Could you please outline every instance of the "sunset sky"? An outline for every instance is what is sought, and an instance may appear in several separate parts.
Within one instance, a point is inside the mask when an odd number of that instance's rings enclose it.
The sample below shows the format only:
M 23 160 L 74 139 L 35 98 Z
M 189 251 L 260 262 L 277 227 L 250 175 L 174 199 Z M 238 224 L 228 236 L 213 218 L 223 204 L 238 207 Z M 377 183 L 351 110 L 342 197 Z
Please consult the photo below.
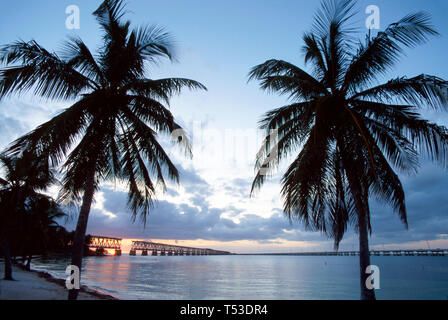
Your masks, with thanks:
M 187 159 L 166 141 L 166 145 L 181 173 L 179 186 L 170 184 L 167 192 L 159 196 L 144 228 L 138 219 L 134 224 L 126 207 L 127 197 L 125 188 L 119 183 L 105 183 L 95 199 L 89 222 L 87 233 L 131 239 L 150 239 L 156 242 L 220 249 L 235 252 L 282 252 L 327 250 L 333 248 L 333 242 L 318 233 L 307 232 L 299 223 L 290 223 L 283 215 L 279 181 L 283 168 L 289 163 L 283 163 L 276 175 L 253 198 L 249 196 L 251 183 L 254 176 L 254 159 L 261 142 L 256 124 L 264 112 L 288 104 L 287 98 L 267 94 L 259 89 L 256 82 L 247 83 L 247 75 L 251 67 L 272 58 L 284 59 L 308 70 L 304 64 L 301 49 L 303 32 L 310 30 L 319 1 L 290 1 L 230 0 L 226 1 L 192 0 L 153 1 L 149 0 L 129 0 L 127 17 L 135 26 L 147 23 L 163 26 L 172 33 L 177 43 L 177 62 L 163 61 L 148 74 L 149 78 L 182 77 L 197 80 L 207 86 L 208 92 L 186 92 L 172 99 L 171 110 L 190 135 L 193 145 L 193 159 Z M 409 231 L 405 229 L 392 209 L 375 202 L 371 205 L 373 233 L 370 245 L 381 248 L 448 247 L 448 173 L 423 160 L 421 168 L 417 176 L 401 176 L 407 196 Z M 101 2 L 92 0 L 16 0 L 4 8 L 0 22 L 0 36 L 0 44 L 4 45 L 18 39 L 29 40 L 33 39 L 51 51 L 57 51 L 68 35 L 81 36 L 93 52 L 101 43 L 101 35 L 97 23 L 91 14 Z M 432 14 L 434 25 L 442 35 L 431 40 L 428 44 L 406 51 L 406 56 L 384 80 L 404 76 L 412 77 L 425 73 L 448 79 L 446 56 L 448 51 L 448 3 L 444 0 L 410 1 L 358 1 L 359 13 L 354 21 L 362 34 L 367 33 L 365 8 L 372 3 L 380 8 L 381 28 L 401 18 L 408 13 L 423 10 Z M 27 95 L 0 100 L 0 149 L 53 116 L 71 104 L 65 102 L 45 101 Z M 68 30 L 65 25 L 67 15 L 65 11 L 68 5 L 78 5 L 81 15 L 80 30 Z M 341 249 L 353 250 L 359 246 L 356 235 L 350 229 L 341 244 Z M 448 125 L 448 114 L 425 112 L 425 117 L 439 124 Z M 66 222 L 66 227 L 73 230 L 77 215 L 72 212 L 72 219 Z

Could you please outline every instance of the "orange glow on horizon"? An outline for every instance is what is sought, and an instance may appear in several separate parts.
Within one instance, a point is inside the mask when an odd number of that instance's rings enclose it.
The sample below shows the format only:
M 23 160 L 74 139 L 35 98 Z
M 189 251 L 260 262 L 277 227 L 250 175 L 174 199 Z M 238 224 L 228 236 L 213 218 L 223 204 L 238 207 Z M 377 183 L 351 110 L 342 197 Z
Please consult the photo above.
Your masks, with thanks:
M 321 248 L 322 243 L 318 242 L 300 241 L 290 241 L 283 239 L 274 239 L 261 243 L 255 240 L 220 241 L 199 239 L 191 240 L 158 239 L 128 238 L 124 238 L 121 245 L 122 253 L 128 254 L 132 245 L 132 241 L 149 241 L 166 244 L 198 248 L 206 248 L 227 251 L 234 253 L 285 253 L 305 251 L 313 251 L 326 250 Z M 400 244 L 390 244 L 385 246 L 390 249 L 413 248 L 426 248 L 428 244 L 425 240 L 418 242 L 412 242 Z M 431 248 L 437 248 L 448 247 L 448 239 L 430 240 L 429 244 Z M 108 254 L 115 255 L 115 250 L 107 249 Z M 372 244 L 372 248 L 378 247 L 378 245 Z

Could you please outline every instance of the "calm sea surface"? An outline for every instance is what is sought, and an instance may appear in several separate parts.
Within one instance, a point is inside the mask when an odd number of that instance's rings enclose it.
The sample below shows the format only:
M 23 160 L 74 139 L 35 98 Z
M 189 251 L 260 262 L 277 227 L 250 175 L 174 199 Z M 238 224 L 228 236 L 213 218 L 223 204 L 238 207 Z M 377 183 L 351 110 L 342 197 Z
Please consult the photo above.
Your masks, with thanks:
M 358 257 L 339 257 L 267 256 L 167 256 L 163 257 L 123 255 L 119 257 L 85 257 L 81 283 L 121 299 L 191 299 L 195 300 L 208 299 L 237 300 L 250 299 L 264 300 L 273 299 L 311 300 L 318 299 L 359 299 L 359 280 Z M 448 299 L 448 257 L 380 257 L 371 257 L 373 264 L 380 268 L 380 290 L 375 291 L 378 299 Z M 36 261 L 31 265 L 33 269 L 46 271 L 58 278 L 66 278 L 65 269 L 70 264 L 68 259 L 57 258 Z

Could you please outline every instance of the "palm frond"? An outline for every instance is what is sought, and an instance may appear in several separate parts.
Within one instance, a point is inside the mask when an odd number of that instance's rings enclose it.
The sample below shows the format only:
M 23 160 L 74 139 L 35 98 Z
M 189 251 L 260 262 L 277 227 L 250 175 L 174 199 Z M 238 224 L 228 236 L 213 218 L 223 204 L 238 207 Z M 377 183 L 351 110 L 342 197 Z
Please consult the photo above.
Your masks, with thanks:
M 83 131 L 89 121 L 89 117 L 87 111 L 92 105 L 93 101 L 86 98 L 76 103 L 59 114 L 47 122 L 41 125 L 31 132 L 17 139 L 6 151 L 6 155 L 17 155 L 26 150 L 33 150 L 38 156 L 50 158 L 55 167 L 61 162 L 69 149 Z
M 345 32 L 351 31 L 352 32 L 356 30 L 345 26 L 350 19 L 357 13 L 354 9 L 357 1 L 351 0 L 332 0 L 321 2 L 321 6 L 318 10 L 314 17 L 313 31 L 321 38 L 327 37 L 330 30 L 330 26 L 333 25 L 339 29 L 344 30 L 344 26 L 346 30 Z
M 4 180 L 6 179 L 0 178 L 0 183 L 3 187 L 4 186 L 8 185 L 8 181 Z
M 448 128 L 430 122 L 422 119 L 413 119 L 402 124 L 402 129 L 403 135 L 407 136 L 412 142 L 418 153 L 426 156 L 433 161 L 440 164 L 445 169 L 448 165 Z
M 325 232 L 326 228 L 325 221 L 325 210 L 328 204 L 326 200 L 327 199 L 329 172 L 329 165 L 332 151 L 332 147 L 328 140 L 328 136 L 323 132 L 315 132 L 313 127 L 313 131 L 297 157 L 285 173 L 282 179 L 282 188 L 281 193 L 284 200 L 284 211 L 288 218 L 302 221 L 307 229 Z
M 67 157 L 61 169 L 65 173 L 63 178 L 61 191 L 59 197 L 64 201 L 70 201 L 75 199 L 79 199 L 86 188 L 88 182 L 86 178 L 91 176 L 94 171 L 94 189 L 98 191 L 101 174 L 107 172 L 107 168 L 105 168 L 109 163 L 106 159 L 107 155 L 106 150 L 108 150 L 107 145 L 109 141 L 107 138 L 108 134 L 107 130 L 105 130 L 106 124 L 101 124 L 98 119 L 94 119 L 87 127 L 80 141 Z
M 155 137 L 156 133 L 137 117 L 132 113 L 125 109 L 124 108 L 122 116 L 127 126 L 134 136 L 135 142 L 141 152 L 145 155 L 146 159 L 152 167 L 153 169 L 157 170 L 157 166 L 159 163 L 166 168 L 170 179 L 174 180 L 178 183 L 179 174 L 177 169 Z
M 266 90 L 278 91 L 282 93 L 288 93 L 292 95 L 302 95 L 305 99 L 319 95 L 323 95 L 327 93 L 326 88 L 318 81 L 313 77 L 301 69 L 285 61 L 279 60 L 269 60 L 257 66 L 256 66 L 250 71 L 248 81 L 255 80 L 263 81 L 262 88 Z
M 260 128 L 268 130 L 277 129 L 286 122 L 295 118 L 299 116 L 307 109 L 312 108 L 312 102 L 303 102 L 301 103 L 295 103 L 272 110 L 266 113 L 263 117 L 259 122 Z
M 437 77 L 425 75 L 420 75 L 420 76 L 409 78 L 404 77 L 391 80 L 386 83 L 363 91 L 355 94 L 349 100 L 360 99 L 366 99 L 389 103 L 406 103 L 420 108 L 425 107 L 441 110 L 446 110 L 448 107 L 448 94 L 446 94 L 448 87 L 448 83 L 442 79 Z
M 387 157 L 388 160 L 397 168 L 404 172 L 416 173 L 419 165 L 418 157 L 418 153 L 415 148 L 414 144 L 405 137 L 399 132 L 397 132 L 377 121 L 369 119 L 363 119 L 367 127 L 370 131 L 375 141 Z
M 317 40 L 315 35 L 311 33 L 305 33 L 303 37 L 304 45 L 302 48 L 302 51 L 304 54 L 305 63 L 312 63 L 313 70 L 317 80 L 322 83 L 325 81 L 327 73 L 328 72 L 326 63 L 324 57 L 322 53 L 323 48 L 321 47 L 321 43 Z
M 0 50 L 0 62 L 7 66 L 0 71 L 0 98 L 6 96 L 13 94 L 19 94 L 34 89 L 34 93 L 39 96 L 52 99 L 62 99 L 67 100 L 77 96 L 86 90 L 94 88 L 95 83 L 77 71 L 69 64 L 58 57 L 56 53 L 50 53 L 39 45 L 34 41 L 26 42 L 18 41 L 14 43 L 4 46 Z M 16 62 L 22 62 L 18 65 L 15 65 Z
M 145 168 L 140 168 L 140 164 L 136 163 L 139 161 L 136 158 L 137 154 L 133 154 L 131 147 L 127 138 L 127 134 L 123 134 L 119 140 L 121 147 L 122 158 L 121 163 L 123 169 L 122 173 L 122 177 L 125 178 L 128 183 L 129 188 L 128 195 L 128 205 L 132 212 L 132 216 L 134 220 L 139 213 L 143 220 L 146 221 L 146 217 L 148 213 L 149 209 L 152 205 L 152 198 L 151 194 L 153 195 L 155 190 L 150 179 L 142 184 L 137 176 L 138 168 L 143 169 L 144 172 L 140 171 L 140 175 L 144 174 L 147 178 L 147 172 Z
M 135 36 L 135 42 L 137 51 L 149 61 L 155 62 L 155 57 L 166 57 L 172 60 L 176 59 L 174 42 L 172 35 L 163 28 L 155 25 L 149 26 L 144 26 L 137 29 L 132 32 Z
M 306 57 L 305 61 L 310 61 L 306 59 L 312 57 L 316 64 L 314 69 L 320 73 L 321 81 L 334 92 L 338 89 L 343 78 L 343 73 L 348 63 L 348 53 L 352 40 L 352 34 L 357 30 L 349 26 L 348 22 L 356 13 L 354 9 L 356 1 L 348 0 L 339 1 L 334 0 L 322 2 L 321 6 L 314 18 L 314 22 L 312 30 L 313 36 L 305 33 L 305 47 L 302 49 L 306 52 Z M 322 52 L 319 55 L 317 51 Z
M 147 79 L 141 79 L 135 80 L 129 83 L 124 87 L 132 93 L 143 96 L 153 99 L 161 99 L 169 105 L 170 99 L 173 96 L 181 93 L 184 88 L 191 90 L 207 90 L 207 88 L 202 84 L 196 81 L 188 79 L 182 78 L 168 78 L 164 79 L 159 79 L 155 80 Z
M 140 154 L 140 150 L 137 146 L 136 142 L 132 136 L 130 130 L 126 130 L 121 141 L 122 151 L 123 155 L 122 162 L 123 171 L 124 175 L 127 179 L 129 186 L 128 204 L 132 212 L 133 219 L 135 220 L 136 216 L 139 215 L 146 226 L 147 216 L 152 205 L 152 199 L 155 197 L 156 191 L 145 163 Z M 152 163 L 153 167 L 158 167 L 153 163 Z
M 63 49 L 63 53 L 62 57 L 68 64 L 90 79 L 94 79 L 99 88 L 99 84 L 104 85 L 105 81 L 104 74 L 95 58 L 89 49 L 83 41 L 78 37 L 71 37 L 65 43 Z
M 312 129 L 313 122 L 312 109 L 312 103 L 308 103 L 308 108 L 302 108 L 300 113 L 297 112 L 294 117 L 287 119 L 277 126 L 266 127 L 266 136 L 262 145 L 256 157 L 255 165 L 256 175 L 253 181 L 251 189 L 251 194 L 261 188 L 267 177 L 271 175 L 277 167 L 280 162 L 283 158 L 288 156 L 291 151 L 297 148 L 300 143 L 309 135 Z M 282 108 L 280 108 L 278 113 L 270 112 L 266 115 L 266 118 L 273 116 L 273 118 L 281 117 Z M 296 105 L 292 105 L 285 108 L 291 107 Z
M 174 130 L 174 117 L 171 112 L 160 103 L 156 100 L 140 95 L 129 95 L 130 100 L 129 107 L 132 112 L 139 118 L 146 122 L 153 128 L 158 131 L 163 132 L 170 134 Z
M 125 4 L 123 0 L 104 0 L 100 5 L 93 13 L 99 23 L 106 32 L 106 37 L 112 35 L 116 31 L 116 27 L 120 22 L 120 21 L 126 12 L 125 9 Z
M 405 203 L 405 195 L 402 184 L 397 174 L 393 170 L 382 154 L 381 150 L 377 149 L 375 153 L 376 157 L 375 156 L 377 171 L 377 176 L 371 182 L 371 189 L 374 194 L 376 194 L 379 201 L 384 201 L 392 206 L 399 216 L 406 228 L 408 227 L 406 206 Z
M 328 207 L 326 221 L 327 229 L 326 233 L 329 238 L 333 239 L 335 251 L 337 250 L 350 223 L 353 225 L 356 220 L 356 213 L 353 199 L 349 190 L 343 167 L 339 149 L 335 148 L 336 149 L 331 160 L 331 164 L 329 167 L 331 171 L 331 178 L 329 180 Z
M 426 42 L 430 36 L 439 34 L 433 28 L 430 23 L 430 16 L 423 12 L 419 12 L 408 15 L 399 21 L 388 26 L 385 31 L 378 33 L 372 40 L 368 37 L 365 45 L 360 44 L 357 52 L 353 57 L 350 65 L 345 75 L 343 90 L 353 91 L 375 81 L 378 75 L 383 75 L 395 65 L 403 53 L 403 47 L 412 47 Z

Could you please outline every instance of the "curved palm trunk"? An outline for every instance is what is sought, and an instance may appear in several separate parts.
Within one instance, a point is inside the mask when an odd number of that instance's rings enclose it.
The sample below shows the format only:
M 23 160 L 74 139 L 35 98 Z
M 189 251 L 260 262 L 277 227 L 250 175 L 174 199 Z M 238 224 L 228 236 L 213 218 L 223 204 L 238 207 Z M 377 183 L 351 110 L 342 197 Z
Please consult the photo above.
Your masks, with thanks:
M 361 296 L 361 300 L 376 300 L 375 295 L 374 289 L 368 289 L 366 285 L 366 281 L 369 275 L 366 272 L 366 268 L 371 265 L 370 262 L 370 256 L 369 245 L 367 224 L 364 215 L 358 215 L 359 231 L 359 250 L 360 272 L 360 280 Z
M 88 222 L 89 215 L 94 193 L 94 183 L 95 175 L 94 170 L 88 178 L 88 180 L 86 183 L 86 187 L 84 192 L 83 201 L 78 219 L 77 226 L 75 232 L 72 253 L 72 259 L 71 264 L 78 267 L 81 275 L 85 236 Z M 69 290 L 68 299 L 71 300 L 76 300 L 80 291 L 76 289 L 71 289 L 73 290 Z

